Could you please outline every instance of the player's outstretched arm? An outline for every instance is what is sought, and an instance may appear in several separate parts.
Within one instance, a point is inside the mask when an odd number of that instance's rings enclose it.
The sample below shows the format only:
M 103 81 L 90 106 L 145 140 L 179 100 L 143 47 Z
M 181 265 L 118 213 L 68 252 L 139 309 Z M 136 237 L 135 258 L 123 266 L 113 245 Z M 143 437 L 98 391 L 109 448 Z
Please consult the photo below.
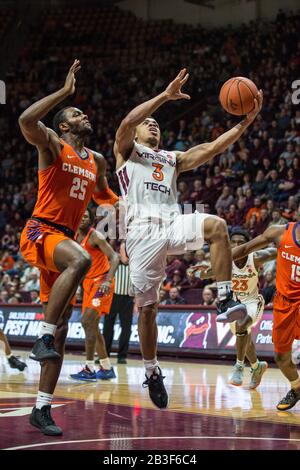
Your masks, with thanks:
M 111 246 L 105 239 L 103 235 L 99 232 L 93 231 L 91 235 L 91 241 L 95 247 L 96 246 L 109 258 L 110 268 L 98 290 L 104 294 L 108 294 L 110 289 L 113 278 L 120 262 L 120 256 L 115 252 Z
M 267 228 L 263 234 L 258 236 L 246 243 L 232 249 L 232 254 L 233 260 L 237 260 L 243 258 L 247 256 L 251 253 L 267 247 L 271 243 L 275 243 L 276 246 L 278 246 L 281 238 L 285 230 L 285 225 L 275 225 Z
M 106 168 L 107 166 L 105 158 L 101 154 L 94 152 L 95 161 L 97 166 L 97 183 L 96 187 L 92 196 L 93 200 L 99 205 L 106 204 L 115 205 L 116 202 L 119 201 L 119 198 L 109 187 L 106 176 Z
M 247 128 L 254 120 L 261 109 L 263 100 L 263 95 L 261 89 L 255 101 L 255 107 L 253 111 L 247 115 L 245 119 L 228 131 L 224 133 L 212 142 L 198 145 L 182 153 L 177 152 L 177 172 L 180 173 L 185 171 L 189 171 L 200 166 L 213 158 L 217 155 L 224 152 L 227 148 L 238 140 Z
M 254 253 L 254 260 L 255 266 L 256 268 L 260 268 L 262 266 L 266 263 L 275 259 L 276 259 L 277 255 L 277 248 L 265 248 L 267 249 L 260 250 Z
M 54 93 L 40 100 L 33 104 L 23 112 L 19 118 L 19 124 L 22 132 L 25 138 L 29 143 L 38 147 L 41 149 L 46 149 L 52 146 L 51 144 L 59 143 L 59 140 L 55 132 L 45 126 L 40 120 L 45 117 L 49 111 L 75 91 L 75 73 L 81 68 L 79 60 L 76 59 L 70 68 L 63 87 Z
M 187 82 L 189 75 L 186 71 L 186 69 L 182 69 L 177 76 L 162 93 L 136 107 L 124 118 L 119 127 L 116 134 L 116 138 L 114 147 L 114 151 L 117 161 L 117 167 L 127 160 L 132 149 L 135 137 L 135 129 L 140 124 L 163 104 L 169 101 L 183 99 L 190 99 L 190 96 L 181 91 L 182 86 Z

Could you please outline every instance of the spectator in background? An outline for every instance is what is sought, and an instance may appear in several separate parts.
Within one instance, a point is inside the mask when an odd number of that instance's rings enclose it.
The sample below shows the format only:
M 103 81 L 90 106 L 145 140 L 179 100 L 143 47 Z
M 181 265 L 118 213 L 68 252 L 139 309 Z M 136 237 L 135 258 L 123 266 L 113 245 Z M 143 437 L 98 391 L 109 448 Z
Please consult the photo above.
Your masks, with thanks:
M 224 186 L 222 193 L 218 199 L 215 205 L 215 207 L 216 211 L 220 210 L 224 212 L 227 212 L 230 206 L 230 205 L 234 203 L 234 198 L 230 192 L 230 190 L 229 186 Z
M 268 226 L 270 222 L 271 218 L 270 217 L 267 209 L 266 208 L 262 208 L 260 211 L 260 216 L 256 226 L 256 231 L 257 235 L 258 235 L 264 232 Z
M 164 285 L 164 289 L 167 291 L 168 291 L 173 287 L 179 287 L 179 290 L 183 280 L 183 276 L 180 270 L 175 270 L 171 280 Z
M 261 292 L 264 298 L 265 302 L 266 305 L 270 304 L 273 300 L 274 295 L 276 291 L 275 282 L 275 274 L 271 271 L 267 271 L 265 275 L 265 277 Z
M 265 192 L 267 188 L 267 182 L 265 179 L 265 175 L 263 171 L 264 170 L 258 170 L 256 176 L 254 183 L 252 184 L 253 192 L 258 196 L 262 196 Z
M 297 204 L 295 198 L 295 196 L 291 196 L 288 198 L 287 207 L 283 209 L 282 214 L 282 220 L 287 219 L 287 221 L 293 221 L 296 213 Z
M 35 290 L 39 292 L 40 288 L 40 286 L 39 277 L 37 273 L 33 271 L 29 276 L 29 280 L 24 284 L 24 291 L 29 292 L 32 290 Z
M 212 288 L 211 288 L 207 286 L 203 289 L 202 295 L 202 299 L 203 299 L 202 305 L 207 306 L 215 305 L 216 299 L 216 298 L 214 295 Z
M 279 209 L 274 209 L 272 212 L 272 218 L 269 224 L 269 226 L 276 225 L 282 225 L 286 223 L 287 221 L 286 219 L 282 217 Z
M 180 296 L 179 291 L 177 287 L 171 287 L 169 291 L 169 297 L 161 302 L 162 305 L 179 305 L 184 304 L 186 303 L 183 297 Z
M 255 197 L 254 202 L 254 206 L 249 209 L 246 215 L 246 223 L 249 223 L 250 220 L 253 215 L 255 215 L 257 220 L 261 219 L 260 218 L 261 212 L 261 200 L 259 197 Z
M 228 211 L 225 215 L 225 219 L 229 227 L 238 225 L 238 221 L 240 220 L 237 213 L 235 204 L 231 204 Z
M 2 270 L 6 272 L 6 271 L 11 270 L 14 266 L 15 261 L 11 255 L 8 250 L 5 250 L 2 257 L 0 261 L 1 267 L 2 265 Z
M 30 297 L 31 303 L 36 304 L 40 304 L 39 291 L 35 290 L 31 290 L 30 293 Z

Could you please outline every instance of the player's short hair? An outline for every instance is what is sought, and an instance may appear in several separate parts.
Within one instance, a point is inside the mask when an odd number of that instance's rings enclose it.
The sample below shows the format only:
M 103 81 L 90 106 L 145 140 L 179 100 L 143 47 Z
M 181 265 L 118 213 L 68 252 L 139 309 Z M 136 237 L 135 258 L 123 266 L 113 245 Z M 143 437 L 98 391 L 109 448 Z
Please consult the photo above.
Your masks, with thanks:
M 231 231 L 230 236 L 230 241 L 234 235 L 239 235 L 244 237 L 247 243 L 248 242 L 249 242 L 251 238 L 249 232 L 241 228 L 235 228 Z
M 53 128 L 55 132 L 59 135 L 63 134 L 62 133 L 59 126 L 60 124 L 61 123 L 66 121 L 66 117 L 65 113 L 66 109 L 69 109 L 69 107 L 64 107 L 66 108 L 63 108 L 56 113 L 53 119 Z

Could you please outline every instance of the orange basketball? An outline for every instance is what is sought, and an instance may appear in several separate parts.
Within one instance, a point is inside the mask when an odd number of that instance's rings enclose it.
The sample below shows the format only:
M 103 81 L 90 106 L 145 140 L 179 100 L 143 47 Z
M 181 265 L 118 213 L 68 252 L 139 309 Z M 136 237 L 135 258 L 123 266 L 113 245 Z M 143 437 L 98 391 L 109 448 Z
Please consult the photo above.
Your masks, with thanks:
M 229 113 L 240 116 L 245 115 L 252 111 L 255 105 L 254 100 L 258 92 L 256 85 L 249 79 L 244 77 L 233 77 L 225 82 L 220 90 L 219 99 L 223 108 Z

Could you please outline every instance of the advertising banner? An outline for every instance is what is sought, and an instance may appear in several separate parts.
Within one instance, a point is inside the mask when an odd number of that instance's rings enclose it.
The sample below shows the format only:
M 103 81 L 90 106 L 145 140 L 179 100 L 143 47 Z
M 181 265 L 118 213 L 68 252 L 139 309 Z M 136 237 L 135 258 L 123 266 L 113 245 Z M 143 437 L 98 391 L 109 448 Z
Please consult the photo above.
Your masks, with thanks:
M 235 349 L 235 336 L 231 333 L 229 324 L 217 323 L 215 308 L 182 306 L 173 308 L 161 306 L 157 315 L 158 333 L 159 352 L 175 354 L 186 353 L 197 356 L 202 355 L 233 354 Z M 42 307 L 38 305 L 24 305 L 0 305 L 0 326 L 8 337 L 12 344 L 32 344 L 38 335 L 40 323 L 43 319 Z M 252 329 L 252 335 L 258 353 L 267 356 L 273 356 L 272 331 L 272 309 L 266 309 L 262 318 Z M 75 306 L 69 324 L 69 329 L 67 339 L 67 345 L 76 346 L 80 349 L 84 348 L 84 332 L 81 322 L 81 306 Z M 135 352 L 139 347 L 137 323 L 138 316 L 134 314 L 130 340 L 130 349 Z M 121 330 L 118 319 L 115 325 L 113 346 L 117 346 Z

